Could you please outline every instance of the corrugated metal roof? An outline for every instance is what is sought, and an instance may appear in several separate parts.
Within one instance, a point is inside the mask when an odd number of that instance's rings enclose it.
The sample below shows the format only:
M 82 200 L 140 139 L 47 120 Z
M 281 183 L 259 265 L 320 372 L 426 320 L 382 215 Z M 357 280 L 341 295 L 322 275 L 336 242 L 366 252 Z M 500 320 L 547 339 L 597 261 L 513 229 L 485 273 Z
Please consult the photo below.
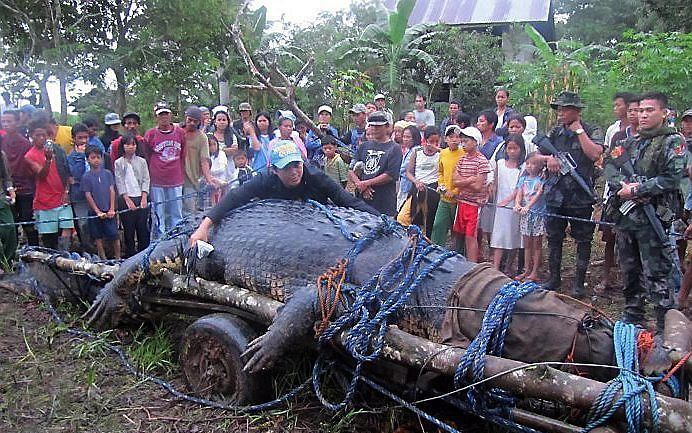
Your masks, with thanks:
M 551 0 L 418 0 L 409 20 L 409 25 L 424 23 L 435 24 L 439 23 L 454 24 L 488 24 L 522 22 L 547 22 L 550 17 Z M 384 5 L 391 10 L 396 9 L 397 0 L 383 0 Z

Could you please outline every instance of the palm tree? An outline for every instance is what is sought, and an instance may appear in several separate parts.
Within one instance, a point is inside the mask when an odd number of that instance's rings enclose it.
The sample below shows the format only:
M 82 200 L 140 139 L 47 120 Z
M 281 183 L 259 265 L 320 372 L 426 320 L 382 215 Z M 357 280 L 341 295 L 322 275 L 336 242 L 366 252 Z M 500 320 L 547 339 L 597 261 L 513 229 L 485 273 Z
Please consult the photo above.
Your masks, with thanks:
M 339 56 L 340 60 L 357 57 L 364 58 L 376 62 L 370 70 L 378 77 L 395 101 L 399 100 L 404 90 L 418 87 L 407 73 L 419 67 L 430 67 L 434 65 L 434 59 L 419 47 L 437 32 L 430 32 L 430 26 L 421 24 L 408 28 L 408 20 L 415 5 L 415 0 L 399 0 L 396 11 L 388 12 L 384 9 L 380 16 L 384 18 L 377 23 L 367 26 L 359 37 L 346 39 L 333 47 L 333 51 L 346 50 Z

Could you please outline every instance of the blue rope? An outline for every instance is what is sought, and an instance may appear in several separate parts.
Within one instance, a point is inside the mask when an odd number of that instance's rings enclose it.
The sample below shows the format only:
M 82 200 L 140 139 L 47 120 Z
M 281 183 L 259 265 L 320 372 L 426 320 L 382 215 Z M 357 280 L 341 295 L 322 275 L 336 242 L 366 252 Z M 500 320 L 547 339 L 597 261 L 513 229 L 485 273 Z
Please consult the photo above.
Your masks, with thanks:
M 620 369 L 619 375 L 610 381 L 593 404 L 588 417 L 589 421 L 582 431 L 587 432 L 605 423 L 624 404 L 626 419 L 628 427 L 627 433 L 635 433 L 645 431 L 657 432 L 659 424 L 659 412 L 653 385 L 650 381 L 638 375 L 639 370 L 637 348 L 637 336 L 640 331 L 636 326 L 619 321 L 615 323 L 613 338 L 617 365 Z M 643 392 L 648 393 L 651 416 L 651 431 L 644 428 L 644 405 L 642 397 Z M 623 394 L 615 400 L 619 392 Z
M 486 358 L 486 354 L 501 356 L 503 351 L 505 339 L 517 301 L 526 295 L 536 290 L 539 286 L 534 282 L 529 281 L 522 283 L 515 281 L 511 281 L 502 286 L 489 305 L 484 316 L 479 332 L 467 348 L 456 369 L 454 377 L 454 384 L 457 388 L 462 386 L 465 376 L 471 371 L 471 378 L 474 382 L 483 380 Z M 516 431 L 530 432 L 535 431 L 511 421 L 509 408 L 516 404 L 516 400 L 507 391 L 497 388 L 492 388 L 481 394 L 481 389 L 473 386 L 466 393 L 468 404 L 473 412 L 492 420 L 498 424 Z
M 322 358 L 318 359 L 313 369 L 313 387 L 318 398 L 330 410 L 340 410 L 351 402 L 358 383 L 362 378 L 362 369 L 365 363 L 378 359 L 384 346 L 384 339 L 390 321 L 429 275 L 456 253 L 446 250 L 421 270 L 421 263 L 437 246 L 428 244 L 417 226 L 410 226 L 408 232 L 412 240 L 408 247 L 394 260 L 381 268 L 380 272 L 354 290 L 353 302 L 349 310 L 344 313 L 321 334 L 319 340 L 320 346 L 325 346 L 336 336 L 343 332 L 347 333 L 343 339 L 344 347 L 356 361 L 354 373 L 343 400 L 339 403 L 331 403 L 322 395 L 320 374 L 324 370 Z M 358 241 L 349 254 L 349 258 L 356 255 L 376 238 L 382 236 L 390 230 L 391 226 L 383 220 L 383 224 Z

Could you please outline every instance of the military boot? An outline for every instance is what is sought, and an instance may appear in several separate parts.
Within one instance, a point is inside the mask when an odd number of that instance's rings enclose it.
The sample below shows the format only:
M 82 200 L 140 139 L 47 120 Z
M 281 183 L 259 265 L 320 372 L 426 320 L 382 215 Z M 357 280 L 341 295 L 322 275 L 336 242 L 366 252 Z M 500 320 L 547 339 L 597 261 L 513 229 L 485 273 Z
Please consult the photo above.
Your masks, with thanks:
M 576 298 L 580 298 L 584 296 L 584 286 L 587 268 L 590 260 L 590 244 L 582 242 L 578 242 L 577 245 L 576 270 L 575 279 L 573 283 L 571 295 Z
M 548 259 L 550 278 L 541 285 L 542 290 L 552 290 L 554 291 L 559 290 L 561 283 L 561 269 L 562 247 L 561 241 L 559 245 L 549 245 L 549 255 Z

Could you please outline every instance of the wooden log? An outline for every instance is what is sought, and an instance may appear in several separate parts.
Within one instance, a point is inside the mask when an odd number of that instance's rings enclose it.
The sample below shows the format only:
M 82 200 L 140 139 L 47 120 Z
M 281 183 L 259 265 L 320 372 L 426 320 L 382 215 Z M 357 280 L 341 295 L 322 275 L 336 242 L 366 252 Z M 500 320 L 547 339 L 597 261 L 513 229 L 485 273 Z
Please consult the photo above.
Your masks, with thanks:
M 86 260 L 75 260 L 70 258 L 60 257 L 55 257 L 55 264 L 57 268 L 69 272 L 82 275 L 87 275 L 105 281 L 110 281 L 120 267 L 117 265 L 109 265 L 101 263 L 92 263 Z M 39 262 L 48 264 L 53 259 L 53 255 L 45 252 L 32 250 L 20 253 L 20 259 L 27 262 Z
M 521 362 L 488 355 L 486 359 L 485 378 L 515 370 L 490 381 L 490 385 L 499 387 L 525 397 L 551 400 L 582 409 L 589 409 L 594 401 L 605 387 L 604 383 L 574 375 L 549 367 L 522 368 L 527 366 Z M 426 339 L 409 334 L 392 325 L 387 334 L 383 356 L 388 359 L 410 367 L 421 368 L 453 377 L 458 362 L 464 353 L 464 349 L 433 343 Z M 198 287 L 187 287 L 185 276 L 174 277 L 174 291 L 214 301 L 249 311 L 262 317 L 266 324 L 270 323 L 282 303 L 238 287 L 195 278 Z M 661 410 L 660 420 L 663 431 L 685 433 L 692 431 L 692 405 L 682 400 L 670 398 L 657 394 L 656 398 Z M 624 413 L 620 411 L 615 415 L 620 419 L 624 419 Z
M 664 341 L 665 346 L 671 349 L 669 356 L 674 363 L 678 362 L 692 350 L 692 337 L 690 331 L 692 324 L 683 313 L 677 310 L 671 309 L 665 314 Z M 688 357 L 684 367 L 689 374 L 692 374 L 692 357 Z

